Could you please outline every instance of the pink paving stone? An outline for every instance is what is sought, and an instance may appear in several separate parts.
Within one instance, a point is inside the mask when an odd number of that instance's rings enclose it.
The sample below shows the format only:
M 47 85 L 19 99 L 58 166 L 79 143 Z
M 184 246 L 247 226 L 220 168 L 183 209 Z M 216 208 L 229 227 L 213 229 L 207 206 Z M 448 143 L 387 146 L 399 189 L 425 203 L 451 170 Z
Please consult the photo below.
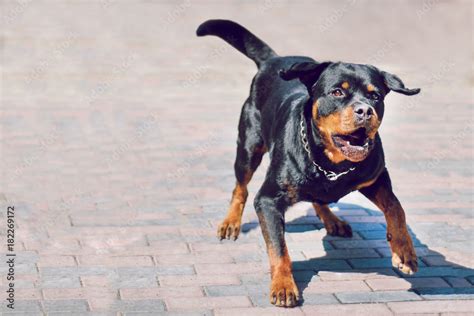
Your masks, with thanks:
M 353 292 L 366 291 L 370 292 L 372 290 L 362 281 L 317 281 L 315 282 L 311 282 L 308 286 L 304 291 L 306 293 L 326 293 L 347 292 Z
M 86 287 L 84 288 L 70 288 L 72 289 L 62 288 L 54 289 L 54 288 L 42 290 L 44 298 L 53 300 L 72 299 L 80 299 L 93 298 L 97 299 L 110 298 L 115 298 L 118 292 L 117 290 L 105 289 L 102 287 Z
M 416 313 L 432 313 L 455 312 L 472 313 L 474 310 L 474 300 L 443 300 L 441 301 L 428 301 L 406 302 L 392 302 L 387 304 L 390 309 L 397 314 Z
M 274 307 L 251 307 L 249 308 L 229 308 L 217 309 L 213 312 L 215 316 L 243 316 L 241 315 L 250 316 L 261 316 L 259 315 L 268 316 L 280 315 L 282 316 L 289 315 L 287 316 L 296 315 L 294 316 L 304 315 L 303 311 L 299 307 L 288 309 L 277 309 Z
M 85 287 L 108 287 L 112 284 L 111 283 L 108 277 L 104 276 L 96 276 L 90 275 L 92 276 L 82 276 L 80 277 L 82 285 Z
M 40 257 L 40 259 L 37 263 L 37 264 L 39 268 L 46 267 L 68 267 L 75 266 L 77 265 L 75 260 L 73 256 L 48 255 L 45 255 Z
M 140 288 L 120 289 L 120 297 L 125 300 L 156 299 L 156 298 L 181 297 L 200 297 L 204 296 L 204 292 L 201 288 L 197 286 L 191 287 L 171 287 L 149 288 Z
M 124 223 L 136 221 L 140 220 L 153 219 L 158 220 L 163 219 L 167 219 L 171 218 L 171 214 L 156 212 L 151 215 L 145 216 L 140 215 L 136 213 L 124 214 L 119 215 L 121 216 L 98 216 L 76 215 L 72 215 L 72 222 L 74 226 L 87 226 L 91 227 L 102 226 L 108 226 L 123 225 Z
M 152 241 L 150 243 L 150 247 L 153 247 L 154 254 L 158 255 L 165 254 L 176 254 L 189 253 L 189 249 L 187 244 L 186 243 L 173 241 L 174 242 Z M 139 251 L 142 249 L 138 249 L 135 251 Z M 131 251 L 134 251 L 132 247 Z
M 113 305 L 116 300 L 116 298 L 92 298 L 88 300 L 88 301 L 91 311 L 107 311 Z
M 27 289 L 23 288 L 21 289 L 17 289 L 15 293 L 15 299 L 22 300 L 39 300 L 42 298 L 41 293 L 42 292 L 38 289 Z M 4 293 L 4 291 L 1 292 Z
M 214 297 L 192 298 L 169 298 L 165 300 L 167 306 L 170 311 L 177 310 L 184 310 L 204 308 L 207 309 L 225 308 L 232 307 L 248 307 L 252 306 L 251 302 L 247 296 L 226 296 L 224 297 Z
M 167 244 L 161 245 L 157 242 L 155 245 L 145 246 L 135 246 L 126 248 L 120 250 L 125 254 L 123 255 L 128 255 L 132 256 L 137 255 L 156 256 L 154 255 L 161 256 L 165 256 L 179 254 L 189 254 L 188 246 L 184 243 L 180 242 L 176 242 L 175 247 L 171 247 L 171 245 Z M 96 249 L 93 254 L 97 253 Z M 90 248 L 89 253 L 90 255 Z
M 195 254 L 187 254 L 165 255 L 155 256 L 155 261 L 159 264 L 181 264 L 183 263 L 192 264 L 221 263 L 232 263 L 233 259 L 231 255 L 220 253 L 215 253 L 209 252 L 211 253 Z
M 77 238 L 85 236 L 94 236 L 113 235 L 117 234 L 132 235 L 138 234 L 142 235 L 149 234 L 179 234 L 179 227 L 169 226 L 165 226 L 148 225 L 144 226 L 121 226 L 87 227 L 70 227 L 66 229 L 63 228 L 62 230 L 58 229 L 57 232 L 64 234 L 72 235 Z
M 384 273 L 379 273 L 367 271 L 368 272 L 356 271 L 341 272 L 321 271 L 317 275 L 324 281 L 341 281 L 348 280 L 346 281 L 355 280 L 359 280 L 376 279 L 374 278 L 381 279 L 389 279 L 398 278 L 398 275 L 391 269 L 383 269 Z
M 250 262 L 246 263 L 241 263 L 219 264 L 195 264 L 196 273 L 199 275 L 213 275 L 232 274 L 244 274 L 260 272 L 264 273 L 268 271 L 268 265 L 261 262 Z
M 114 256 L 98 255 L 94 256 L 90 256 L 82 256 L 78 257 L 79 265 L 82 266 L 100 266 L 123 267 L 131 267 L 150 266 L 154 265 L 151 256 Z
M 261 250 L 257 243 L 242 243 L 225 240 L 222 242 L 217 244 L 203 243 L 191 243 L 190 246 L 193 252 L 227 252 L 232 253 L 236 251 L 252 252 L 253 251 L 257 252 Z
M 308 315 L 328 316 L 341 315 L 361 316 L 372 315 L 383 316 L 394 315 L 388 308 L 385 304 L 345 304 L 343 305 L 323 305 L 303 306 L 302 309 L 305 314 Z
M 161 286 L 194 286 L 217 285 L 236 285 L 240 284 L 240 280 L 237 276 L 233 275 L 221 275 L 217 277 L 214 275 L 187 275 L 183 276 L 162 276 L 157 278 Z

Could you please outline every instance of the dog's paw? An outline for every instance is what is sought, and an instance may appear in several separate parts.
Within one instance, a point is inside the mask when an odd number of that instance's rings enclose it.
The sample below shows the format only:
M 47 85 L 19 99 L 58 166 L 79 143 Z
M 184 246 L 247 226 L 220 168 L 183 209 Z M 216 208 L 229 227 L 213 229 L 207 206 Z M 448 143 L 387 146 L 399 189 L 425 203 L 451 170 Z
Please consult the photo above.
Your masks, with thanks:
M 328 234 L 332 236 L 338 236 L 342 237 L 349 238 L 353 236 L 351 227 L 347 222 L 343 221 L 338 218 L 333 218 L 335 219 L 327 220 L 324 224 Z
M 275 275 L 272 279 L 271 287 L 270 292 L 270 303 L 280 307 L 293 307 L 297 305 L 299 300 L 299 294 L 298 289 L 291 274 L 287 275 Z
M 231 239 L 235 240 L 238 238 L 240 231 L 241 223 L 240 219 L 234 218 L 230 218 L 228 217 L 218 226 L 217 235 L 220 240 L 227 239 Z
M 416 254 L 414 248 L 412 244 L 411 239 L 406 239 L 402 242 L 391 241 L 392 255 L 392 266 L 398 269 L 405 274 L 411 275 L 418 271 L 418 262 Z

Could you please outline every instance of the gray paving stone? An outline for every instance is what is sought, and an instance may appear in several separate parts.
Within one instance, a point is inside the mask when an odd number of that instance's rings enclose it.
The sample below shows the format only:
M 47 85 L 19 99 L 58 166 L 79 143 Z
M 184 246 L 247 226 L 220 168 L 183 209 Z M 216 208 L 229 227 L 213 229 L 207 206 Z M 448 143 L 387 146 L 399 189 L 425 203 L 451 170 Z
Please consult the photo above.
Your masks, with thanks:
M 110 308 L 111 310 L 121 312 L 152 312 L 156 313 L 165 311 L 165 306 L 162 300 L 156 299 L 154 300 L 127 300 L 115 301 Z
M 324 257 L 320 257 L 317 259 L 341 259 L 362 258 L 378 258 L 381 256 L 373 249 L 368 248 L 364 248 L 360 249 L 356 248 L 354 249 L 351 248 L 347 249 L 342 249 L 328 250 L 326 251 L 326 255 Z
M 328 271 L 333 270 L 350 270 L 351 267 L 345 260 L 331 259 L 322 260 L 318 259 L 312 259 L 305 261 L 293 261 L 293 270 L 297 271 L 298 270 L 313 270 L 315 271 L 324 270 Z
M 471 276 L 474 274 L 474 270 L 465 268 L 442 267 L 420 267 L 418 271 L 415 275 L 417 277 L 437 277 L 435 276 L 444 277 L 466 277 Z
M 43 276 L 40 283 L 42 288 L 78 288 L 82 287 L 80 282 L 79 277 L 75 276 L 69 276 L 71 277 L 63 276 L 58 277 L 52 276 Z
M 127 312 L 122 315 L 126 316 L 152 316 L 156 315 L 161 316 L 212 316 L 213 312 L 210 310 L 195 310 L 191 311 L 178 311 L 150 312 Z
M 247 293 L 253 294 L 257 295 L 263 293 L 267 293 L 269 290 L 269 284 L 263 283 L 260 285 L 233 285 L 211 286 L 207 286 L 204 288 L 205 292 L 208 296 L 236 296 L 247 295 Z
M 392 266 L 391 258 L 371 258 L 367 259 L 350 259 L 349 261 L 351 265 L 352 266 L 356 269 L 373 268 L 391 268 Z M 419 260 L 419 267 L 423 267 L 426 266 L 423 262 Z
M 421 300 L 421 298 L 416 294 L 412 292 L 400 291 L 389 291 L 385 292 L 379 291 L 381 292 L 357 292 L 337 293 L 335 294 L 338 299 L 343 303 L 370 303 L 385 302 L 404 301 L 408 301 Z
M 432 288 L 416 289 L 415 292 L 425 299 L 430 300 L 474 300 L 474 288 L 470 287 L 468 288 Z
M 33 300 L 17 300 L 16 298 L 14 306 L 14 312 L 25 313 L 36 313 L 38 314 L 42 312 L 42 309 L 39 301 Z M 6 304 L 2 304 L 1 309 L 2 313 L 10 313 L 13 311 L 9 308 L 7 308 Z
M 303 298 L 304 300 L 302 304 L 305 305 L 316 305 L 335 304 L 339 304 L 339 302 L 333 294 L 325 294 L 305 293 L 303 291 Z
M 336 241 L 332 241 L 332 243 L 336 249 L 361 248 L 380 248 L 389 247 L 389 245 L 386 240 L 338 240 Z
M 77 299 L 75 300 L 44 300 L 43 303 L 46 312 L 84 312 L 88 310 L 88 304 L 86 300 L 83 300 Z

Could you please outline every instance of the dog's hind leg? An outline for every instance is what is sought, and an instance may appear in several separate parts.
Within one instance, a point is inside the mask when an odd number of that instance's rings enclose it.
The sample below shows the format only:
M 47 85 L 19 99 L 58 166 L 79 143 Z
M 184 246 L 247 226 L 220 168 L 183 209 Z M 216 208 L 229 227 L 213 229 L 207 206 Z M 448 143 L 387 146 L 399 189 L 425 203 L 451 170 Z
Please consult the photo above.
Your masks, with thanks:
M 232 196 L 227 216 L 219 226 L 217 234 L 219 239 L 232 238 L 236 240 L 240 232 L 241 219 L 248 194 L 247 185 L 251 179 L 253 174 L 259 165 L 267 149 L 264 144 L 261 134 L 260 121 L 260 113 L 249 98 L 244 104 L 240 117 L 236 159 L 234 167 L 236 179 L 236 184 Z
M 352 237 L 352 230 L 350 226 L 347 222 L 343 221 L 336 216 L 330 209 L 327 205 L 322 205 L 317 203 L 313 203 L 313 207 L 314 207 L 318 216 L 323 222 L 328 234 L 334 236 L 348 237 Z

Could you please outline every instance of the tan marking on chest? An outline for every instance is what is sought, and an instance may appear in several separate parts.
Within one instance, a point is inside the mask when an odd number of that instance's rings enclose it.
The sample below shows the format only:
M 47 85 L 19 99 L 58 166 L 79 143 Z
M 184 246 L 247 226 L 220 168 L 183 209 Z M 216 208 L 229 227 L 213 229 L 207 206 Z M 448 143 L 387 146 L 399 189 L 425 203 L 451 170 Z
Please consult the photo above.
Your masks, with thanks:
M 355 190 L 358 190 L 371 185 L 376 181 L 376 178 L 359 184 L 355 187 Z

